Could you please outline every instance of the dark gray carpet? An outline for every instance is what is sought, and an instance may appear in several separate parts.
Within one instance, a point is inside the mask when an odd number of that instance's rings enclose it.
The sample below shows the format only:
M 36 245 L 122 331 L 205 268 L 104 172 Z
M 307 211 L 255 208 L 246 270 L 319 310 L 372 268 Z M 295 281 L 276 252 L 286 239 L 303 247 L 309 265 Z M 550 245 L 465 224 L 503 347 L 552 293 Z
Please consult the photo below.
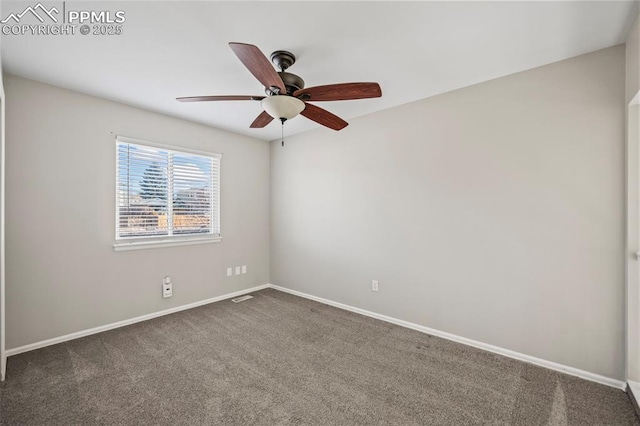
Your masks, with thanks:
M 147 424 L 302 425 L 426 425 L 508 424 L 513 425 L 640 425 L 628 397 L 624 392 L 334 308 L 271 289 L 254 293 L 254 299 L 238 304 L 224 301 L 8 358 L 7 380 L 0 388 L 0 423 L 4 425 Z

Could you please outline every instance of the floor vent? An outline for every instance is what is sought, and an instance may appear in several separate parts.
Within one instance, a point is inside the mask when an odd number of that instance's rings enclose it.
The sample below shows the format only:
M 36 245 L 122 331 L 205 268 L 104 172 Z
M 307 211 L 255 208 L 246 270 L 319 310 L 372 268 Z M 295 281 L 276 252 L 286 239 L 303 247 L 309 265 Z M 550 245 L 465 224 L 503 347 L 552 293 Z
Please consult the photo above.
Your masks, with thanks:
M 239 303 L 253 298 L 253 296 L 249 295 L 246 295 L 232 299 L 232 302 L 237 303 Z

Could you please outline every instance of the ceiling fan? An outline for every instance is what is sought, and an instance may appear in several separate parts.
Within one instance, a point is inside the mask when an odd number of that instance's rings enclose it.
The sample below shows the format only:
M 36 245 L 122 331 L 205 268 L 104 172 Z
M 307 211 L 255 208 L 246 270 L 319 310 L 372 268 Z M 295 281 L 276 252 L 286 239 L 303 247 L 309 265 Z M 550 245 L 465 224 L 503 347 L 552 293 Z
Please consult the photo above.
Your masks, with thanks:
M 251 123 L 250 128 L 263 128 L 275 118 L 279 119 L 282 123 L 300 114 L 309 119 L 334 130 L 340 130 L 349 125 L 346 121 L 324 109 L 308 102 L 334 101 L 362 99 L 381 97 L 381 89 L 378 83 L 366 82 L 335 84 L 305 88 L 303 79 L 296 75 L 285 71 L 295 63 L 296 58 L 292 53 L 285 51 L 276 51 L 271 54 L 271 62 L 281 70 L 277 73 L 263 53 L 255 46 L 250 44 L 231 42 L 229 46 L 244 65 L 265 88 L 265 96 L 235 95 L 180 97 L 176 100 L 183 102 L 218 101 L 260 101 L 264 111 Z

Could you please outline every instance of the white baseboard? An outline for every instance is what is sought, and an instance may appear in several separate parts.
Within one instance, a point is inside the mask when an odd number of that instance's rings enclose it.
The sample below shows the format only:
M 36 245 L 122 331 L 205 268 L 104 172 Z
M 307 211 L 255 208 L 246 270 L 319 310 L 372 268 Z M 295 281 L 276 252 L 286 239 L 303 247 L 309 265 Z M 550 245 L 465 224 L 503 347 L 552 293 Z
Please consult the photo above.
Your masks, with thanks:
M 33 343 L 15 348 L 9 349 L 6 352 L 7 357 L 71 340 L 118 328 L 140 322 L 189 309 L 223 300 L 232 298 L 260 290 L 271 287 L 269 283 L 262 285 L 200 301 L 161 311 L 148 314 L 125 320 L 93 328 Z
M 557 363 L 510 350 L 431 328 L 362 309 L 354 307 L 341 303 L 271 284 L 271 288 L 315 301 L 349 311 L 384 321 L 435 336 L 467 345 L 501 355 L 574 376 L 623 390 L 626 388 L 626 383 L 622 381 Z M 637 394 L 640 397 L 640 388 Z
M 272 284 L 267 284 L 227 294 L 181 306 L 105 325 L 10 349 L 6 350 L 6 356 L 11 356 L 52 345 L 106 331 L 155 318 L 204 305 L 239 296 L 267 288 L 271 288 L 356 313 L 453 341 L 501 355 L 602 384 L 624 390 L 627 384 L 622 381 L 535 357 L 449 333 L 344 304 L 283 287 Z M 628 382 L 635 398 L 640 398 L 640 383 Z
M 631 394 L 635 400 L 638 407 L 640 407 L 640 383 L 638 382 L 633 381 L 629 380 L 628 383 L 629 389 L 631 390 Z

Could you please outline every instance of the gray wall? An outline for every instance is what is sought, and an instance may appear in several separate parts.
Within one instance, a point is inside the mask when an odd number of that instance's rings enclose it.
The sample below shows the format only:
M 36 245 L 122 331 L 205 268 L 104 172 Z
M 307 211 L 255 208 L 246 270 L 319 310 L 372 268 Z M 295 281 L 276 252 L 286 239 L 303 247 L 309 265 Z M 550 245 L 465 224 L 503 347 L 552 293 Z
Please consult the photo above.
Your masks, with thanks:
M 12 76 L 6 74 L 7 118 L 6 128 L 7 182 L 6 240 L 7 248 L 7 348 L 11 348 L 213 297 L 269 282 L 269 145 L 264 142 Z M 196 149 L 223 153 L 221 173 L 222 243 L 119 252 L 113 252 L 115 199 L 115 134 Z M 161 282 L 164 275 L 171 275 L 174 285 L 174 297 L 161 299 Z M 225 267 L 248 264 L 248 274 L 226 278 Z
M 640 16 L 638 16 L 630 29 L 626 43 L 626 103 L 629 103 L 640 89 Z
M 4 86 L 2 72 L 2 63 L 0 57 L 0 153 L 0 380 L 5 380 L 6 370 L 6 356 L 5 307 L 6 303 L 5 290 L 5 235 L 4 216 L 5 194 L 4 183 L 5 161 L 5 155 L 4 151 L 5 143 L 5 101 Z
M 621 380 L 624 374 L 624 153 L 625 47 L 618 46 L 355 119 L 339 134 L 325 129 L 287 138 L 284 149 L 276 140 L 271 145 L 271 283 Z M 370 292 L 372 278 L 380 281 L 380 293 Z
M 634 253 L 640 250 L 640 166 L 639 161 L 640 145 L 640 107 L 637 103 L 627 107 L 627 150 L 626 154 L 627 174 L 627 231 L 626 250 L 627 272 L 627 287 L 626 300 L 627 304 L 626 339 L 626 359 L 627 363 L 626 379 L 640 382 L 640 275 L 638 260 L 634 257 Z M 626 103 L 631 102 L 640 89 L 640 17 L 635 20 L 630 31 L 626 44 Z

